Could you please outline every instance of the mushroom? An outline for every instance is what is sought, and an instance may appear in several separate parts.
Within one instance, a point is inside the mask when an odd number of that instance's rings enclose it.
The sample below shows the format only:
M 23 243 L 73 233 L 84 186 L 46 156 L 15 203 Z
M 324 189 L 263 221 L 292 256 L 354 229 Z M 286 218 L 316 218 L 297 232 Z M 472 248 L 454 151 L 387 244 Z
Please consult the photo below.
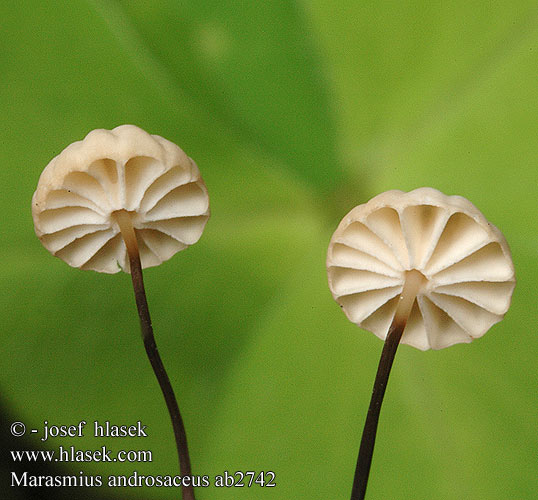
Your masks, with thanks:
M 48 251 L 74 267 L 106 273 L 115 273 L 121 270 L 131 274 L 145 349 L 162 391 L 172 421 L 182 475 L 191 475 L 191 468 L 184 425 L 173 390 L 156 346 L 143 281 L 142 269 L 158 265 L 199 240 L 209 216 L 208 193 L 197 166 L 178 146 L 160 136 L 152 135 L 133 125 L 123 125 L 109 131 L 100 129 L 92 131 L 81 141 L 71 144 L 48 164 L 42 173 L 32 200 L 32 212 L 36 234 Z M 184 499 L 194 500 L 193 486 L 183 487 Z
M 391 367 L 399 342 L 407 344 L 422 350 L 445 348 L 457 343 L 467 343 L 484 335 L 490 327 L 501 320 L 509 308 L 515 283 L 515 275 L 509 247 L 502 233 L 488 221 L 472 203 L 460 196 L 448 196 L 432 188 L 420 188 L 407 193 L 396 190 L 388 191 L 353 209 L 345 216 L 334 233 L 329 245 L 327 259 L 328 281 L 331 292 L 349 320 L 385 341 L 374 385 L 360 446 L 351 499 L 364 499 L 371 462 L 380 410 Z

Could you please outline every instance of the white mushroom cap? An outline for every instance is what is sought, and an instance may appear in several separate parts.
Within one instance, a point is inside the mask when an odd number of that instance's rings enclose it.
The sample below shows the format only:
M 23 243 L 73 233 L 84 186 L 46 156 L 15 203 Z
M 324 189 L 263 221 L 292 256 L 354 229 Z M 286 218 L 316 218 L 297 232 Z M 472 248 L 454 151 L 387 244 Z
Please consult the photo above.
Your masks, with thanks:
M 515 283 L 515 273 L 508 244 L 500 231 L 486 220 L 482 213 L 469 201 L 459 196 L 447 196 L 433 188 L 420 188 L 408 193 L 396 190 L 385 192 L 350 211 L 340 223 L 330 242 L 327 261 L 329 287 L 335 299 L 352 322 L 385 340 L 408 271 L 415 270 L 423 274 L 423 278 L 401 341 L 422 350 L 443 348 L 457 343 L 468 342 L 483 335 L 492 325 L 500 321 L 509 308 Z
M 129 273 L 129 260 L 114 212 L 120 210 L 128 211 L 138 239 L 142 268 L 158 265 L 173 256 L 177 252 L 198 241 L 209 217 L 209 202 L 207 190 L 195 162 L 173 143 L 157 135 L 151 135 L 134 125 L 123 125 L 109 131 L 100 129 L 92 131 L 81 141 L 71 144 L 48 164 L 42 173 L 32 200 L 32 212 L 36 234 L 50 252 L 74 267 L 108 273 L 116 273 L 121 269 Z

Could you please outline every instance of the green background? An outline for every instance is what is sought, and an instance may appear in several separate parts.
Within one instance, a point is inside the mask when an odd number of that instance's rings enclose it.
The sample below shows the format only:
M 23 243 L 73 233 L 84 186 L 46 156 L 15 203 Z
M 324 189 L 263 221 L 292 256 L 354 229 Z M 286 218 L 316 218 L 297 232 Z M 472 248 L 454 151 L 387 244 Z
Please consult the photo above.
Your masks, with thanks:
M 149 438 L 106 440 L 90 437 L 49 441 L 44 447 L 150 449 L 155 457 L 151 464 L 55 464 L 51 473 L 122 474 L 177 474 L 175 450 L 166 408 L 143 350 L 129 276 L 77 271 L 47 253 L 34 235 L 29 202 L 43 167 L 69 143 L 82 139 L 90 130 L 132 123 L 175 142 L 197 161 L 210 193 L 212 216 L 199 243 L 144 275 L 158 344 L 184 414 L 195 473 L 213 476 L 227 470 L 275 470 L 277 488 L 200 489 L 197 499 L 349 499 L 357 450 L 382 342 L 348 322 L 328 292 L 324 260 L 329 238 L 346 211 L 385 190 L 428 186 L 467 197 L 504 233 L 512 249 L 518 282 L 510 311 L 482 340 L 436 352 L 420 352 L 404 345 L 399 350 L 383 407 L 367 499 L 532 499 L 537 492 L 537 375 L 536 296 L 538 244 L 537 217 L 538 19 L 535 1 L 293 1 L 25 0 L 0 5 L 0 94 L 1 270 L 3 447 L 40 449 L 37 435 L 6 443 L 11 421 L 20 420 L 30 427 L 100 420 L 126 425 L 140 420 L 148 426 Z M 155 489 L 98 490 L 72 493 L 71 498 L 177 498 L 178 491 Z M 4 451 L 3 482 L 14 467 Z M 25 499 L 26 492 L 6 487 L 9 496 Z

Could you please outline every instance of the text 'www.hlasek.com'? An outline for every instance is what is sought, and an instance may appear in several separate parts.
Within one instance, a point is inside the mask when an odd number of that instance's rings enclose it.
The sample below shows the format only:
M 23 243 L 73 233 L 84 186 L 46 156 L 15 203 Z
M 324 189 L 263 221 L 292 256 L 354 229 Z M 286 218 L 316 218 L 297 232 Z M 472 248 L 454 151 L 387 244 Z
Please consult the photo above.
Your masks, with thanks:
M 156 488 L 207 487 L 211 486 L 229 488 L 273 487 L 277 485 L 274 471 L 225 471 L 217 475 L 191 475 L 187 476 L 163 474 L 145 475 L 134 469 L 128 473 L 115 475 L 88 474 L 81 470 L 71 474 L 38 474 L 23 470 L 24 464 L 28 464 L 29 469 L 32 464 L 89 463 L 148 463 L 153 462 L 153 452 L 148 449 L 111 449 L 104 445 L 93 449 L 81 449 L 74 445 L 62 444 L 53 449 L 10 450 L 11 459 L 16 466 L 11 472 L 10 485 L 15 488 L 50 487 L 102 487 L 121 488 L 130 487 L 139 488 L 143 487 Z M 28 433 L 37 435 L 39 442 L 49 444 L 56 438 L 82 438 L 86 435 L 91 435 L 96 438 L 127 438 L 136 439 L 148 437 L 148 427 L 139 421 L 132 425 L 121 425 L 113 424 L 108 421 L 94 421 L 90 426 L 86 421 L 82 420 L 73 425 L 54 425 L 44 420 L 42 431 L 34 428 L 28 430 L 23 422 L 13 422 L 10 428 L 13 437 L 21 437 Z

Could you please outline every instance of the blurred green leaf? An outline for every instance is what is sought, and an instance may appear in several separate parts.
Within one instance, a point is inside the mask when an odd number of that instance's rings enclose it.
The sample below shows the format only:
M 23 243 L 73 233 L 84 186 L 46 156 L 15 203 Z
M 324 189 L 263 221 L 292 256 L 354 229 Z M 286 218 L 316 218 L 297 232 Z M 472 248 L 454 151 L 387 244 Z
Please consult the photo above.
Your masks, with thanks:
M 468 197 L 504 232 L 512 248 L 518 281 L 512 307 L 505 320 L 473 344 L 425 354 L 404 346 L 399 350 L 381 418 L 367 498 L 530 499 L 535 497 L 536 390 L 535 284 L 538 280 L 536 93 L 538 17 L 531 1 L 488 3 L 411 1 L 402 3 L 315 2 L 73 1 L 25 1 L 1 4 L 0 63 L 4 84 L 0 92 L 2 212 L 2 340 L 5 361 L 0 384 L 12 414 L 32 428 L 46 421 L 63 424 L 106 419 L 126 425 L 142 419 L 151 434 L 146 439 L 113 441 L 90 437 L 50 442 L 47 447 L 63 446 L 150 449 L 155 457 L 151 464 L 66 464 L 68 471 L 92 474 L 177 474 L 175 451 L 166 409 L 144 354 L 128 275 L 108 276 L 74 270 L 45 252 L 33 233 L 29 202 L 41 171 L 52 157 L 94 128 L 133 123 L 178 143 L 198 163 L 210 192 L 212 217 L 199 244 L 144 274 L 157 340 L 185 417 L 195 473 L 212 475 L 235 470 L 275 470 L 277 488 L 199 489 L 198 499 L 348 499 L 358 445 L 382 342 L 349 323 L 329 295 L 324 265 L 327 243 L 339 219 L 355 205 L 386 189 L 410 189 L 425 185 Z M 100 490 L 94 494 L 125 498 L 177 498 L 177 491 L 156 488 Z M 42 446 L 35 435 L 28 437 L 31 445 Z M 9 489 L 21 499 L 25 491 Z
M 160 0 L 150 3 L 143 1 L 120 1 L 118 6 L 111 2 L 96 0 L 94 3 L 127 50 L 134 48 L 126 33 L 142 44 L 147 55 L 186 96 L 205 110 L 211 117 L 246 143 L 274 157 L 322 192 L 327 192 L 342 179 L 342 172 L 336 157 L 334 124 L 330 113 L 328 97 L 313 40 L 298 6 L 291 2 L 268 1 L 260 3 L 214 0 L 201 3 Z

